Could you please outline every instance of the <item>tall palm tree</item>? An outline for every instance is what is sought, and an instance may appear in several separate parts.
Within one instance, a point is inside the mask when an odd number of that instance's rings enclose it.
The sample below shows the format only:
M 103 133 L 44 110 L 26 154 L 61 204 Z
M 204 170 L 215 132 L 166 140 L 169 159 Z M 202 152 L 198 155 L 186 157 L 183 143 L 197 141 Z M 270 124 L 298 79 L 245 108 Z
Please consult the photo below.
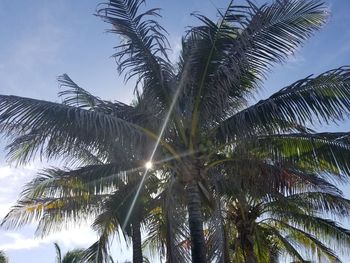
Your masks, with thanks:
M 5 219 L 7 225 L 20 226 L 34 219 L 39 221 L 37 233 L 45 235 L 51 231 L 56 230 L 70 220 L 78 224 L 85 219 L 96 217 L 93 226 L 101 235 L 99 241 L 86 251 L 87 257 L 90 261 L 94 258 L 106 258 L 108 254 L 107 244 L 109 239 L 122 227 L 123 235 L 132 237 L 133 243 L 133 262 L 143 262 L 141 243 L 141 225 L 147 214 L 157 206 L 159 202 L 156 198 L 152 198 L 148 195 L 158 192 L 159 179 L 150 171 L 148 176 L 147 191 L 142 192 L 133 207 L 134 212 L 126 223 L 128 211 L 137 191 L 137 186 L 144 171 L 145 158 L 138 157 L 143 153 L 128 153 L 127 149 L 119 149 L 121 142 L 113 142 L 114 145 L 106 145 L 103 150 L 101 146 L 98 152 L 93 153 L 86 149 L 81 150 L 70 162 L 88 165 L 77 169 L 45 169 L 26 186 L 22 196 L 18 203 L 11 211 Z M 74 103 L 75 107 L 87 108 L 92 111 L 118 111 L 120 118 L 123 111 L 128 111 L 123 118 L 133 119 L 134 122 L 148 120 L 144 112 L 136 113 L 140 104 L 133 107 L 100 100 L 76 85 L 68 76 L 64 75 L 58 79 L 63 87 L 69 88 L 59 93 L 65 104 Z M 17 147 L 15 144 L 23 142 L 21 137 L 10 146 Z M 144 140 L 142 146 L 146 145 Z
M 70 158 L 75 155 L 80 162 L 92 154 L 102 158 L 107 157 L 112 146 L 116 152 L 142 153 L 141 159 L 148 156 L 143 162 L 150 160 L 158 163 L 157 170 L 171 170 L 174 177 L 185 189 L 189 228 L 191 238 L 192 262 L 206 262 L 202 203 L 209 198 L 210 188 L 206 171 L 224 160 L 217 160 L 216 155 L 243 142 L 255 145 L 257 151 L 268 148 L 275 160 L 285 160 L 288 155 L 283 147 L 287 144 L 293 144 L 289 151 L 314 156 L 304 160 L 309 167 L 319 167 L 318 173 L 324 171 L 330 174 L 350 175 L 345 157 L 350 151 L 346 133 L 315 133 L 303 126 L 312 126 L 315 121 L 329 122 L 342 120 L 350 111 L 350 71 L 347 67 L 332 70 L 318 76 L 300 80 L 252 106 L 246 107 L 247 101 L 253 92 L 259 87 L 273 65 L 285 61 L 304 41 L 324 24 L 328 15 L 326 7 L 319 1 L 293 0 L 278 1 L 259 7 L 249 2 L 244 6 L 235 6 L 231 1 L 226 9 L 218 11 L 220 18 L 218 22 L 201 15 L 196 14 L 202 25 L 191 28 L 184 37 L 180 59 L 176 65 L 171 64 L 167 55 L 168 44 L 163 29 L 151 16 L 158 16 L 158 8 L 142 12 L 142 0 L 110 0 L 107 4 L 100 6 L 97 15 L 113 26 L 110 31 L 121 36 L 122 42 L 116 49 L 115 56 L 120 72 L 125 73 L 127 80 L 136 76 L 137 112 L 137 121 L 130 117 L 132 107 L 118 102 L 105 102 L 85 92 L 78 92 L 75 98 L 83 103 L 75 106 L 75 99 L 66 100 L 62 104 L 12 96 L 0 95 L 0 122 L 2 133 L 16 138 L 9 148 L 11 157 L 21 163 L 32 159 L 36 154 L 50 158 Z M 117 158 L 99 168 L 113 167 L 109 174 L 121 173 L 136 164 L 132 162 L 122 163 Z M 74 85 L 69 78 L 63 77 L 63 85 Z M 85 171 L 90 170 L 92 174 L 97 171 L 88 166 Z M 145 141 L 149 142 L 146 147 L 140 147 Z M 155 146 L 152 150 L 152 139 Z M 163 119 L 166 125 L 162 126 Z
M 153 35 L 146 35 L 147 29 L 159 28 L 157 22 L 148 20 L 142 21 L 143 15 L 138 16 L 137 9 L 143 1 L 110 1 L 109 5 L 99 11 L 101 18 L 113 25 L 112 32 L 122 35 L 125 40 L 116 54 L 121 71 L 129 69 L 130 76 L 138 74 L 143 85 L 142 90 L 145 99 L 157 102 L 165 110 L 164 115 L 172 110 L 172 103 L 175 99 L 175 106 L 171 115 L 170 129 L 175 131 L 167 140 L 179 155 L 186 153 L 187 157 L 173 161 L 179 180 L 184 183 L 188 198 L 189 225 L 192 239 L 192 262 L 205 262 L 203 224 L 200 193 L 205 191 L 205 174 L 206 166 L 210 165 L 210 157 L 225 146 L 234 145 L 238 140 L 259 136 L 268 136 L 277 132 L 289 134 L 293 131 L 301 131 L 297 126 L 306 124 L 318 116 L 320 120 L 331 120 L 343 116 L 343 110 L 348 111 L 349 107 L 341 103 L 343 99 L 347 100 L 349 93 L 348 68 L 328 72 L 314 79 L 309 78 L 299 81 L 268 99 L 246 109 L 242 108 L 245 97 L 259 85 L 259 81 L 273 63 L 283 61 L 291 51 L 324 23 L 327 15 L 323 5 L 316 1 L 292 1 L 278 2 L 258 8 L 251 3 L 246 7 L 235 7 L 231 2 L 226 10 L 220 13 L 221 18 L 218 24 L 203 16 L 197 15 L 204 25 L 191 29 L 183 40 L 183 48 L 180 61 L 173 79 L 163 45 L 164 35 L 157 30 Z M 332 93 L 340 87 L 339 97 L 329 96 L 330 87 L 335 88 Z M 153 38 L 162 40 L 152 42 Z M 333 81 L 340 81 L 335 86 Z M 308 139 L 315 135 L 307 135 Z M 147 28 L 151 24 L 156 26 Z

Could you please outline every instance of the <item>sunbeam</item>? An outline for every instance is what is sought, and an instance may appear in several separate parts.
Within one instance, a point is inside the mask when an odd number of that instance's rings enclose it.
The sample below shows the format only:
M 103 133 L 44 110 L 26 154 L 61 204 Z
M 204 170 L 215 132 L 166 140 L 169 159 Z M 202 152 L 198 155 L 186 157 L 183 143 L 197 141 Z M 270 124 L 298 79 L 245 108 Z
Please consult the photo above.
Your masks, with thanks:
M 180 93 L 183 81 L 184 75 L 181 78 L 181 79 L 170 106 L 167 114 L 165 118 L 161 129 L 150 157 L 148 161 L 146 162 L 152 164 L 154 156 L 162 138 L 172 113 Z M 135 196 L 131 204 L 124 222 L 122 228 L 124 230 L 129 220 L 136 202 L 142 188 L 146 179 L 149 170 L 146 166 L 146 169 L 143 175 L 140 183 L 135 194 Z M 185 68 L 184 73 L 185 71 L 187 75 L 187 71 Z

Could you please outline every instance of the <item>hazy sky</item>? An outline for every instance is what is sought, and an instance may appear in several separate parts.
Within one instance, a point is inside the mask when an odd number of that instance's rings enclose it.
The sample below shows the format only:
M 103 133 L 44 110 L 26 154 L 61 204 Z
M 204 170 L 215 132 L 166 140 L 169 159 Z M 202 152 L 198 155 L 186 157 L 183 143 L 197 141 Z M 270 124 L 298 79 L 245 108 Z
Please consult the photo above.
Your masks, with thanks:
M 125 85 L 122 78 L 118 77 L 114 60 L 109 57 L 113 54 L 113 47 L 119 42 L 116 36 L 104 33 L 108 26 L 93 15 L 99 0 L 15 0 L 0 0 L 0 94 L 11 94 L 54 101 L 59 101 L 56 95 L 59 90 L 56 80 L 56 76 L 66 73 L 78 84 L 89 91 L 105 99 L 118 100 L 131 102 L 133 90 L 132 85 Z M 350 0 L 327 0 L 332 14 L 327 25 L 311 39 L 284 66 L 276 66 L 257 98 L 263 98 L 298 79 L 303 78 L 313 73 L 318 74 L 332 68 L 350 64 Z M 61 243 L 63 250 L 89 246 L 96 238 L 87 225 L 77 229 L 57 233 L 44 239 L 34 239 L 35 224 L 17 231 L 0 231 L 0 249 L 6 250 L 13 263 L 33 262 L 38 263 L 55 262 L 53 243 L 55 241 Z M 172 59 L 176 58 L 181 37 L 187 26 L 198 23 L 188 15 L 193 11 L 199 11 L 204 14 L 214 17 L 216 7 L 225 7 L 228 1 L 220 0 L 148 0 L 147 7 L 162 7 L 163 24 L 169 33 L 169 40 L 173 48 Z M 16 168 L 6 163 L 2 146 L 0 153 L 0 217 L 4 216 L 17 197 L 21 188 L 43 164 L 38 161 L 24 167 Z M 115 258 L 119 260 L 130 259 L 130 253 L 117 244 L 113 248 Z M 350 121 L 338 126 L 319 127 L 321 131 L 339 130 L 350 131 Z M 0 141 L 0 145 L 5 145 L 4 141 Z M 267 2 L 258 0 L 257 3 Z M 349 196 L 350 191 L 345 190 Z

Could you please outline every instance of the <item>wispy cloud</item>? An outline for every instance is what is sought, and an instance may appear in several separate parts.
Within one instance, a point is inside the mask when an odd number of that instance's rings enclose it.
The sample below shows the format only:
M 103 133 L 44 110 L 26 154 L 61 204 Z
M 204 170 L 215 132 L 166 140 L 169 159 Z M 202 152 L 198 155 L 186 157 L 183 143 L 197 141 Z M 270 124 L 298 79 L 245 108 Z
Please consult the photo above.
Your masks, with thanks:
M 30 230 L 28 234 L 24 231 L 20 230 L 16 232 L 12 231 L 11 232 L 1 231 L 3 232 L 0 236 L 0 250 L 11 250 L 30 249 L 55 242 L 58 242 L 65 247 L 85 247 L 91 245 L 97 238 L 96 234 L 91 230 L 88 223 L 87 223 L 77 228 L 71 228 L 68 230 L 61 231 L 52 234 L 44 238 L 34 238 L 34 226 L 29 226 Z M 3 218 L 15 202 L 24 184 L 29 181 L 42 166 L 43 165 L 37 162 L 33 162 L 33 163 L 24 167 L 18 168 L 5 165 L 0 166 L 0 217 Z
M 87 224 L 85 226 L 78 228 L 58 232 L 48 236 L 44 238 L 34 238 L 30 236 L 29 237 L 23 234 L 16 232 L 7 232 L 3 234 L 3 238 L 8 240 L 0 245 L 0 250 L 6 250 L 4 251 L 15 250 L 31 249 L 35 248 L 56 242 L 63 246 L 67 248 L 88 247 L 97 240 L 97 236 L 91 230 Z
M 174 63 L 177 62 L 178 62 L 179 57 L 182 47 L 181 41 L 181 37 L 179 36 L 177 37 L 171 37 L 169 41 L 170 43 L 171 49 L 169 57 L 170 61 Z

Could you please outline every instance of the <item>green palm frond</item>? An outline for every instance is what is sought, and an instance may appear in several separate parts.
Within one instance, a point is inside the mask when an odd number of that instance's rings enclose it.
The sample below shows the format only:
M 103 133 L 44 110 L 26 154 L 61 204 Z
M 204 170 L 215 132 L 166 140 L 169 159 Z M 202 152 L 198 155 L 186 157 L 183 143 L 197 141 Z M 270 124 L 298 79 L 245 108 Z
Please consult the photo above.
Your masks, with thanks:
M 183 52 L 180 72 L 183 76 L 190 67 L 192 76 L 188 80 L 188 86 L 192 87 L 197 85 L 197 90 L 193 92 L 186 92 L 185 96 L 191 94 L 201 101 L 201 116 L 204 115 L 203 119 L 214 118 L 218 119 L 223 118 L 233 107 L 237 107 L 237 99 L 241 100 L 246 92 L 257 86 L 258 82 L 274 63 L 283 61 L 295 51 L 312 33 L 323 25 L 327 17 L 326 7 L 318 1 L 296 1 L 290 0 L 282 3 L 278 1 L 270 5 L 266 5 L 259 8 L 250 2 L 245 6 L 236 6 L 232 1 L 228 6 L 225 12 L 219 12 L 222 19 L 217 23 L 204 16 L 196 15 L 204 25 L 193 28 L 183 42 Z M 198 101 L 193 109 L 198 112 Z M 186 58 L 190 61 L 191 66 L 187 67 Z
M 217 135 L 220 139 L 233 138 L 235 135 L 277 132 L 285 128 L 279 125 L 285 121 L 294 123 L 297 125 L 313 124 L 315 119 L 321 122 L 338 121 L 343 119 L 350 109 L 350 71 L 348 67 L 338 68 L 322 74 L 314 78 L 309 77 L 298 81 L 274 94 L 266 100 L 260 101 L 256 104 L 235 114 L 231 117 L 227 119 L 218 127 Z
M 32 199 L 23 199 L 18 201 L 4 218 L 2 222 L 2 226 L 8 229 L 18 228 L 34 221 L 38 222 L 36 234 L 41 236 L 45 236 L 53 232 L 58 231 L 69 226 L 69 223 L 73 223 L 77 225 L 82 222 L 87 222 L 95 215 L 99 214 L 101 211 L 101 203 L 109 196 L 105 195 L 96 195 L 92 196 L 86 195 L 76 196 L 60 198 L 58 197 L 55 198 L 51 197 Z
M 54 243 L 55 248 L 56 252 L 56 263 L 61 263 L 62 259 L 62 255 L 61 250 L 58 244 L 59 243 Z
M 248 69 L 252 70 L 253 75 L 258 78 L 268 70 L 273 63 L 283 61 L 289 56 L 306 40 L 325 23 L 328 16 L 328 11 L 323 2 L 313 0 L 311 1 L 301 0 L 288 0 L 284 1 L 275 1 L 269 5 L 264 5 L 260 7 L 255 6 L 252 1 L 248 1 L 249 7 L 238 7 L 241 11 L 240 15 L 245 15 L 241 22 L 242 31 L 237 41 L 236 50 L 237 54 L 243 57 L 246 56 L 249 60 Z
M 110 236 L 108 236 L 108 230 L 106 229 L 105 233 L 101 234 L 99 237 L 98 241 L 97 241 L 87 249 L 84 252 L 84 254 L 83 259 L 87 261 L 87 262 L 104 263 L 109 263 L 110 261 L 109 257 L 110 239 L 109 241 Z M 109 231 L 115 231 L 118 229 L 113 228 L 111 225 Z M 108 226 L 105 227 L 108 228 Z
M 179 74 L 180 82 L 184 87 L 180 86 L 179 88 L 183 88 L 183 94 L 180 98 L 179 104 L 186 104 L 186 111 L 192 111 L 192 136 L 196 133 L 197 125 L 199 118 L 199 112 L 204 113 L 200 110 L 200 106 L 203 101 L 201 98 L 205 96 L 206 90 L 209 88 L 207 84 L 208 80 L 213 73 L 220 67 L 222 59 L 227 55 L 225 52 L 224 48 L 234 37 L 236 33 L 235 28 L 230 26 L 227 22 L 230 17 L 229 15 L 234 1 L 231 1 L 224 12 L 222 20 L 217 23 L 202 15 L 194 14 L 203 24 L 203 25 L 191 28 L 186 38 L 183 39 L 183 48 Z M 219 101 L 222 97 L 217 92 L 216 97 Z
M 141 5 L 146 1 L 142 0 L 110 0 L 109 2 L 98 7 L 97 14 L 103 21 L 109 23 L 114 27 L 108 31 L 114 33 L 122 37 L 123 42 L 115 48 L 117 52 L 114 55 L 118 64 L 118 68 L 120 72 L 124 72 L 127 81 L 135 75 L 137 78 L 137 83 L 143 82 L 143 94 L 150 99 L 159 96 L 163 99 L 163 103 L 170 103 L 168 100 L 169 90 L 167 86 L 173 74 L 173 70 L 171 64 L 169 63 L 166 50 L 168 46 L 168 41 L 163 29 L 158 22 L 151 18 L 159 15 L 159 9 L 156 8 L 141 12 Z
M 305 207 L 307 208 L 309 212 L 314 211 L 321 211 L 326 214 L 338 220 L 341 218 L 345 218 L 349 216 L 350 212 L 350 200 L 347 199 L 338 194 L 334 194 L 326 192 L 305 192 L 297 194 L 288 196 L 286 198 L 293 202 L 300 204 L 305 203 Z
M 184 203 L 181 199 L 181 189 L 176 181 L 172 180 L 166 184 L 166 189 L 162 193 L 159 200 L 160 204 L 150 211 L 145 221 L 147 228 L 147 236 L 143 243 L 144 246 L 157 256 L 166 256 L 167 261 L 183 263 L 188 262 L 190 257 L 188 250 L 183 242 L 188 239 L 189 231 L 185 221 L 186 215 L 185 207 L 180 204 Z
M 85 259 L 94 262 L 107 263 L 110 243 L 113 236 L 119 233 L 120 228 L 125 222 L 128 211 L 136 190 L 136 187 L 127 186 L 123 189 L 110 196 L 104 202 L 103 210 L 95 219 L 92 226 L 94 230 L 96 230 L 100 239 L 85 251 Z M 134 210 L 131 217 L 127 223 L 125 229 L 121 229 L 124 239 L 132 235 L 130 225 L 135 220 L 140 221 L 142 218 L 141 211 L 143 207 L 141 205 L 142 199 L 140 197 L 133 208 Z
M 131 167 L 131 163 L 110 163 L 106 164 L 94 165 L 86 166 L 75 169 L 61 169 L 57 168 L 45 169 L 41 172 L 30 182 L 26 186 L 22 192 L 22 196 L 29 198 L 37 198 L 43 196 L 62 196 L 76 194 L 80 194 L 82 195 L 86 193 L 93 194 L 99 194 L 109 192 L 125 185 L 127 181 L 134 182 L 140 179 L 137 175 L 138 168 Z
M 84 252 L 84 250 L 82 249 L 73 249 L 75 250 L 68 251 L 64 256 L 61 263 L 81 263 L 83 258 Z
M 250 192 L 257 197 L 262 197 L 267 195 L 280 197 L 282 193 L 300 193 L 300 191 L 323 191 L 331 194 L 338 195 L 342 193 L 336 186 L 327 180 L 323 175 L 306 170 L 298 169 L 292 165 L 281 163 L 272 163 L 270 159 L 258 159 L 240 158 L 237 156 L 218 167 L 221 173 L 212 173 L 209 169 L 210 175 L 219 186 L 220 194 L 231 195 L 238 195 L 242 190 Z
M 288 239 L 289 238 L 282 235 L 278 230 L 267 225 L 264 225 L 264 226 L 271 234 L 272 235 L 276 237 L 280 244 L 284 248 L 286 252 L 294 258 L 299 260 L 299 261 L 303 263 L 307 263 L 308 261 L 307 262 L 304 258 L 298 251 L 293 243 L 293 241 Z
M 301 244 L 304 248 L 308 250 L 308 256 L 317 260 L 321 262 L 325 259 L 329 260 L 329 262 L 342 262 L 337 256 L 333 250 L 328 247 L 320 241 L 315 237 L 304 231 L 300 229 L 287 224 L 282 221 L 279 222 L 282 227 L 284 231 L 289 232 L 287 238 L 292 239 Z
M 60 87 L 65 89 L 58 93 L 59 97 L 62 98 L 62 104 L 75 107 L 82 108 L 88 110 L 99 112 L 110 115 L 115 116 L 119 118 L 127 121 L 131 121 L 135 116 L 135 107 L 128 105 L 118 101 L 114 101 L 114 102 L 103 100 L 93 95 L 76 84 L 66 73 L 58 77 L 58 81 L 60 85 Z
M 27 185 L 22 192 L 21 197 L 17 203 L 3 220 L 2 225 L 11 228 L 16 228 L 33 221 L 39 221 L 37 234 L 44 235 L 61 228 L 70 221 L 77 223 L 91 219 L 100 213 L 106 199 L 110 198 L 113 191 L 117 191 L 123 199 L 131 194 L 130 190 L 135 191 L 136 186 L 131 186 L 131 183 L 136 184 L 139 180 L 138 172 L 125 172 L 123 165 L 119 164 L 108 164 L 87 166 L 73 170 L 47 169 L 42 172 L 31 181 Z M 122 200 L 113 200 L 118 204 L 122 203 Z M 122 191 L 126 192 L 123 195 Z
M 13 128 L 13 124 L 21 124 L 21 132 L 24 136 L 15 141 L 10 147 L 12 153 L 20 148 L 20 154 L 15 156 L 19 162 L 23 162 L 27 161 L 37 154 L 47 157 L 62 156 L 62 154 L 68 155 L 72 155 L 77 147 L 82 147 L 83 145 L 92 152 L 104 149 L 106 145 L 115 145 L 116 140 L 122 145 L 128 142 L 134 145 L 144 135 L 145 129 L 141 127 L 117 117 L 57 103 L 13 96 L 0 95 L 0 119 L 2 131 L 12 132 Z
M 261 153 L 265 152 L 267 155 L 266 157 L 277 163 L 284 163 L 292 165 L 297 169 L 313 172 L 322 173 L 325 175 L 328 173 L 332 175 L 332 180 L 345 181 L 350 173 L 349 165 L 348 161 L 350 146 L 342 133 L 320 133 L 300 133 L 296 134 L 284 134 L 258 137 L 255 146 L 256 151 Z
M 335 194 L 327 192 L 323 188 L 323 192 L 313 192 L 307 191 L 305 192 L 301 191 L 298 193 L 287 195 L 273 196 L 264 200 L 258 209 L 259 209 L 261 213 L 279 213 L 279 211 L 288 210 L 312 215 L 315 214 L 322 213 L 325 215 L 329 215 L 337 219 L 346 218 L 349 214 L 349 209 L 350 201 L 339 194 Z
M 295 212 L 291 211 L 285 211 L 279 210 L 277 213 L 277 210 L 274 214 L 275 219 L 285 221 L 292 225 L 301 229 L 317 237 L 318 239 L 327 241 L 328 246 L 332 246 L 332 245 L 340 251 L 348 250 L 350 239 L 350 235 L 349 230 L 342 227 L 337 223 L 329 219 L 325 219 L 320 217 L 307 215 L 304 213 Z
M 61 88 L 65 88 L 65 90 L 61 91 L 58 93 L 59 97 L 63 98 L 62 104 L 73 106 L 86 109 L 90 109 L 92 110 L 97 106 L 103 105 L 104 103 L 101 99 L 95 96 L 94 96 L 87 91 L 77 85 L 66 73 L 62 75 L 57 78 Z

